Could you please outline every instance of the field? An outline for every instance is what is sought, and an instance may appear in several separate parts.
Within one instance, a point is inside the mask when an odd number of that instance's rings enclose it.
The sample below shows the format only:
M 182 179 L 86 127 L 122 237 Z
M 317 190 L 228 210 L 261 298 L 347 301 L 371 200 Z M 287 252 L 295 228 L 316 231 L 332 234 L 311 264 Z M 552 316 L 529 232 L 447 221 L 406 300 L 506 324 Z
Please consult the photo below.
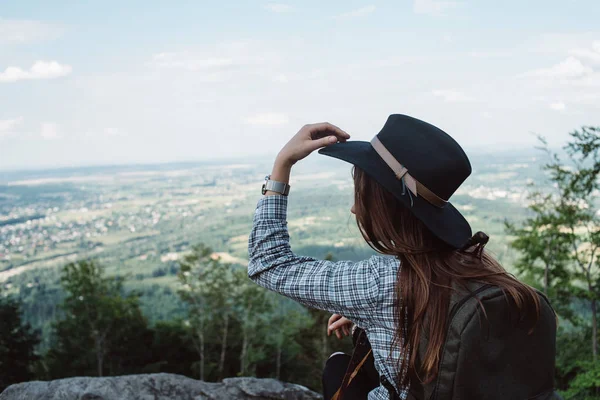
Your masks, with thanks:
M 26 305 L 25 316 L 36 327 L 48 331 L 48 321 L 60 311 L 56 306 L 62 295 L 59 289 L 59 268 L 69 262 L 85 258 L 97 259 L 110 275 L 128 275 L 128 288 L 141 292 L 144 312 L 153 321 L 173 317 L 182 311 L 176 297 L 178 260 L 195 244 L 203 243 L 211 247 L 223 262 L 245 265 L 247 258 L 247 240 L 261 184 L 271 167 L 270 162 L 250 160 L 242 163 L 195 163 L 9 172 L 0 173 L 0 283 L 5 293 L 18 294 Z M 288 219 L 293 249 L 300 254 L 321 257 L 331 253 L 335 259 L 360 259 L 372 253 L 359 234 L 355 221 L 349 210 L 354 199 L 349 165 L 315 155 L 297 166 L 293 173 Z M 509 270 L 515 257 L 504 231 L 504 220 L 515 221 L 524 218 L 529 183 L 543 181 L 538 154 L 533 152 L 471 155 L 474 173 L 452 198 L 453 203 L 464 213 L 475 231 L 483 230 L 491 236 L 489 248 Z

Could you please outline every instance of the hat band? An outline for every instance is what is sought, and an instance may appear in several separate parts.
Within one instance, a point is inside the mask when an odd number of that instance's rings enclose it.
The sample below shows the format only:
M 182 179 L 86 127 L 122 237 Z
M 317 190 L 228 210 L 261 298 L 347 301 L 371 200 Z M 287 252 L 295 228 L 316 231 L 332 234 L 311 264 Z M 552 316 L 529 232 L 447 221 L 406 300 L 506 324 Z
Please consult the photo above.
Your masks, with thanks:
M 398 162 L 395 158 L 380 141 L 376 135 L 372 140 L 371 144 L 374 149 L 388 166 L 390 167 L 399 180 L 403 180 L 406 186 L 416 197 L 420 196 L 431 204 L 439 208 L 443 208 L 448 202 L 437 195 L 423 185 L 408 173 L 408 169 Z

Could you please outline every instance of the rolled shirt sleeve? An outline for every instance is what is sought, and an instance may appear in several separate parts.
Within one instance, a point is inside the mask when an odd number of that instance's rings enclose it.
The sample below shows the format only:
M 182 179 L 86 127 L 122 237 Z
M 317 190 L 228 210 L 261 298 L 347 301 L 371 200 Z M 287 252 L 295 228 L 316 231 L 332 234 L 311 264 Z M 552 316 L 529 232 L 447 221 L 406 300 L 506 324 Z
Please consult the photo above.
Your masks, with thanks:
M 325 310 L 334 313 L 338 313 L 356 321 L 366 322 L 369 313 L 377 307 L 380 300 L 379 295 L 380 274 L 374 258 L 358 262 L 344 261 L 334 262 L 299 256 L 293 253 L 290 246 L 287 225 L 287 196 L 274 195 L 263 197 L 258 203 L 254 216 L 253 226 L 249 241 L 249 254 L 248 277 L 259 285 L 293 299 L 309 307 Z

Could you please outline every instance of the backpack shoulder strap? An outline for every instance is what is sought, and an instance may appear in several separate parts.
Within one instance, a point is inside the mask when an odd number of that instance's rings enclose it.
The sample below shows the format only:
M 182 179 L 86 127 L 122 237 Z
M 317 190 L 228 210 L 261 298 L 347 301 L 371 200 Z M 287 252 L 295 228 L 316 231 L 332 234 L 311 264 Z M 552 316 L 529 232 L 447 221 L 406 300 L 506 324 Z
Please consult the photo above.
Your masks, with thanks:
M 476 282 L 470 282 L 465 289 L 453 286 L 453 290 L 448 307 L 449 317 L 448 317 L 446 338 L 439 370 L 441 373 L 431 382 L 425 385 L 412 382 L 410 389 L 410 395 L 417 399 L 433 399 L 438 386 L 445 387 L 453 382 L 453 374 L 446 373 L 448 370 L 446 366 L 452 365 L 453 361 L 445 356 L 447 352 L 456 346 L 456 329 L 451 329 L 456 322 L 452 322 L 459 312 L 463 313 L 463 307 L 468 301 L 476 296 L 480 296 L 484 292 L 493 288 L 492 285 Z M 423 360 L 428 344 L 428 339 L 424 334 L 420 341 L 419 348 L 418 361 Z M 460 342 L 460 336 L 457 341 Z
M 430 388 L 428 399 L 451 399 L 456 375 L 459 365 L 459 355 L 461 347 L 462 338 L 462 334 L 465 328 L 472 320 L 474 315 L 479 307 L 479 302 L 483 302 L 485 299 L 499 297 L 504 295 L 503 291 L 499 288 L 489 284 L 473 283 L 468 286 L 468 291 L 465 295 L 463 291 L 456 291 L 453 296 L 457 299 L 452 304 L 450 308 L 445 342 L 440 361 L 438 375 L 434 383 Z M 445 394 L 451 395 L 447 398 Z

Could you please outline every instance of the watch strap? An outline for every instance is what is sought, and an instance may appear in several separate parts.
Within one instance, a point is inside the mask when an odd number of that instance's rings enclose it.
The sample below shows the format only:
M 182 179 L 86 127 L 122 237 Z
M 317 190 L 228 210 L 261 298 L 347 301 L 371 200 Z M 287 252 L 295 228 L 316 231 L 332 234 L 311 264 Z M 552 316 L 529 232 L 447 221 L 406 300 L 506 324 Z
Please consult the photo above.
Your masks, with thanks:
M 268 179 L 263 186 L 262 192 L 264 196 L 267 190 L 268 191 L 279 193 L 285 196 L 289 194 L 290 189 L 290 185 L 285 183 Z

